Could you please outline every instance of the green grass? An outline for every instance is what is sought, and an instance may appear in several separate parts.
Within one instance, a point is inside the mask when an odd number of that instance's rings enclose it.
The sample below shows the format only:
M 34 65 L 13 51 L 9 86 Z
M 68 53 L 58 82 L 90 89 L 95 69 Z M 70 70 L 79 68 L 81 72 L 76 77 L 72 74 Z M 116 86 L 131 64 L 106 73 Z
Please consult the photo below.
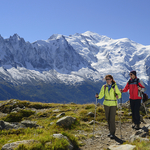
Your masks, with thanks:
M 17 147 L 16 150 L 66 150 L 69 144 L 67 140 L 63 139 L 56 139 L 51 135 L 55 134 L 60 133 L 68 137 L 68 138 L 73 144 L 76 150 L 79 146 L 81 146 L 78 141 L 84 140 L 88 138 L 92 138 L 93 134 L 89 134 L 93 132 L 93 125 L 89 125 L 88 123 L 95 118 L 87 116 L 87 113 L 91 112 L 95 113 L 95 105 L 93 104 L 87 104 L 83 105 L 77 104 L 73 104 L 45 103 L 39 103 L 26 101 L 22 101 L 16 100 L 16 103 L 13 105 L 7 105 L 8 108 L 14 108 L 18 105 L 23 107 L 25 105 L 26 109 L 23 109 L 16 113 L 10 113 L 5 117 L 0 119 L 1 120 L 12 122 L 19 122 L 25 119 L 28 119 L 32 121 L 36 121 L 38 125 L 45 127 L 43 128 L 30 128 L 22 129 L 4 130 L 0 131 L 0 150 L 5 143 L 11 143 L 17 141 L 28 140 L 32 139 L 38 141 L 38 143 L 33 143 L 29 145 L 22 145 L 22 144 Z M 76 119 L 75 123 L 71 125 L 72 126 L 66 128 L 57 126 L 56 124 L 57 120 L 56 115 L 60 114 L 61 112 L 65 112 L 65 116 L 71 116 L 76 118 Z M 101 122 L 99 123 L 105 122 L 106 124 L 105 113 L 103 106 L 98 106 L 96 109 L 96 121 Z M 124 114 L 121 118 L 122 123 L 124 122 L 128 122 L 131 118 L 131 116 L 128 116 L 128 109 L 123 108 Z M 149 148 L 149 144 L 145 142 L 141 142 L 143 143 L 134 142 L 138 145 L 139 149 L 143 146 L 145 146 L 146 150 Z M 44 111 L 36 113 L 33 111 L 27 109 L 29 108 L 44 109 L 48 109 L 46 110 L 42 110 Z M 82 134 L 81 133 L 80 135 L 78 131 L 84 131 L 84 133 L 88 135 L 86 136 Z M 57 109 L 61 110 L 58 112 L 54 112 L 52 111 Z M 116 117 L 116 121 L 119 120 L 119 116 L 117 114 Z M 96 123 L 95 127 L 99 126 Z M 50 123 L 53 122 L 52 126 Z

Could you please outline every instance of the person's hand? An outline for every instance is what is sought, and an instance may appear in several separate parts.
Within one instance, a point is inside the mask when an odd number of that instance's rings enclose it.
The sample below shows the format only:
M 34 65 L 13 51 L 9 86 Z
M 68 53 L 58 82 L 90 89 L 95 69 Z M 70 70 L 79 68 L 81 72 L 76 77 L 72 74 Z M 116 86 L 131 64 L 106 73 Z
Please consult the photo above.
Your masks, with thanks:
M 97 93 L 95 96 L 97 99 L 99 97 Z
M 116 95 L 117 100 L 118 99 L 118 95 Z
M 141 90 L 143 88 L 139 87 L 138 86 L 138 90 Z
M 120 90 L 121 94 L 123 91 L 121 88 Z

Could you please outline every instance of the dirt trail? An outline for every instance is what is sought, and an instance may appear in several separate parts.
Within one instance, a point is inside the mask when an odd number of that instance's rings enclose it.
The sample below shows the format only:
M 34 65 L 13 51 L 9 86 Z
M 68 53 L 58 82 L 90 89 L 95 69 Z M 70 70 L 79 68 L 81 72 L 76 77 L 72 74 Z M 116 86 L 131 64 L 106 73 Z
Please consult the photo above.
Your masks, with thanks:
M 131 128 L 132 124 L 133 123 L 123 123 L 121 124 L 122 138 L 120 136 L 120 131 L 119 124 L 120 123 L 116 122 L 116 135 L 115 133 L 116 138 L 115 139 L 111 139 L 107 136 L 108 134 L 109 133 L 106 125 L 105 126 L 99 125 L 95 130 L 95 138 L 93 139 L 91 138 L 83 141 L 84 144 L 86 144 L 82 147 L 80 147 L 80 150 L 103 150 L 104 148 L 106 149 L 111 145 L 116 144 L 114 145 L 119 145 L 126 141 L 128 141 L 131 135 L 137 131 Z M 146 125 L 143 123 L 141 123 L 140 126 L 141 128 Z M 150 123 L 150 120 L 145 120 L 145 119 L 143 120 L 147 123 Z

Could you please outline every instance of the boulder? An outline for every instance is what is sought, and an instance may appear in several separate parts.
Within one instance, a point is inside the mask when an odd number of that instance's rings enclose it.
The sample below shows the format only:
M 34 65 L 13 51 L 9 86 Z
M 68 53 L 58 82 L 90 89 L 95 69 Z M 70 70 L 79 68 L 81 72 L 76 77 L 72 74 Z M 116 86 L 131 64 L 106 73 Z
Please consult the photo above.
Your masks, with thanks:
M 57 118 L 61 117 L 65 115 L 64 111 L 63 113 L 60 114 L 55 117 Z
M 54 112 L 60 112 L 60 110 L 59 109 L 55 109 L 55 110 L 52 111 Z
M 94 120 L 93 120 L 88 123 L 90 125 L 94 124 Z M 99 122 L 95 121 L 95 124 L 101 124 Z
M 90 112 L 87 114 L 87 116 L 94 117 L 94 113 Z
M 124 145 L 110 145 L 108 148 L 108 150 L 132 150 L 137 146 L 134 145 L 126 144 Z
M 35 121 L 26 120 L 22 120 L 24 121 L 21 121 L 21 124 L 25 125 L 27 127 L 33 128 L 34 127 L 35 128 L 39 126 L 40 125 L 37 125 Z
M 139 139 L 141 141 L 146 141 L 150 140 L 145 137 L 148 135 L 149 130 L 148 129 L 150 126 L 150 124 L 146 124 L 144 127 L 139 130 L 137 130 L 134 134 L 130 136 L 129 141 L 129 142 L 133 142 L 137 139 Z
M 61 134 L 53 134 L 54 139 L 55 138 L 62 139 L 62 138 L 66 139 L 69 143 L 68 148 L 68 150 L 73 150 L 74 146 L 73 148 L 73 145 L 69 139 L 65 136 Z
M 63 117 L 56 122 L 57 125 L 67 127 L 71 126 L 76 120 L 77 119 L 69 116 L 65 116 L 67 117 Z
M 1 120 L 0 123 L 0 130 L 3 130 L 5 128 L 5 124 L 4 121 Z
M 32 140 L 22 140 L 24 141 L 19 141 L 11 143 L 5 144 L 2 148 L 1 150 L 13 150 L 19 146 L 21 144 L 31 144 L 35 142 L 39 142 L 38 141 Z

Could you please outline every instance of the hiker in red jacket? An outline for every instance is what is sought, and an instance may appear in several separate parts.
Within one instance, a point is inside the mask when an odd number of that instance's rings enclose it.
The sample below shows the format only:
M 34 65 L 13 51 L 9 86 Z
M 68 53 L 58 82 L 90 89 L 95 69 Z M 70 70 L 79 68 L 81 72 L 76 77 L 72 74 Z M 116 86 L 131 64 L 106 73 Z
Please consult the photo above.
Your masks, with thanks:
M 134 125 L 132 125 L 132 129 L 133 128 L 137 130 L 141 129 L 140 128 L 140 112 L 139 112 L 141 104 L 141 99 L 142 99 L 139 94 L 138 94 L 141 89 L 144 88 L 145 88 L 140 82 L 140 81 L 136 76 L 136 70 L 135 72 L 134 70 L 130 72 L 130 79 L 127 83 L 124 89 L 120 89 L 121 92 L 127 92 L 129 89 L 129 93 L 130 97 L 129 95 L 131 109 L 132 113 L 132 118 Z

